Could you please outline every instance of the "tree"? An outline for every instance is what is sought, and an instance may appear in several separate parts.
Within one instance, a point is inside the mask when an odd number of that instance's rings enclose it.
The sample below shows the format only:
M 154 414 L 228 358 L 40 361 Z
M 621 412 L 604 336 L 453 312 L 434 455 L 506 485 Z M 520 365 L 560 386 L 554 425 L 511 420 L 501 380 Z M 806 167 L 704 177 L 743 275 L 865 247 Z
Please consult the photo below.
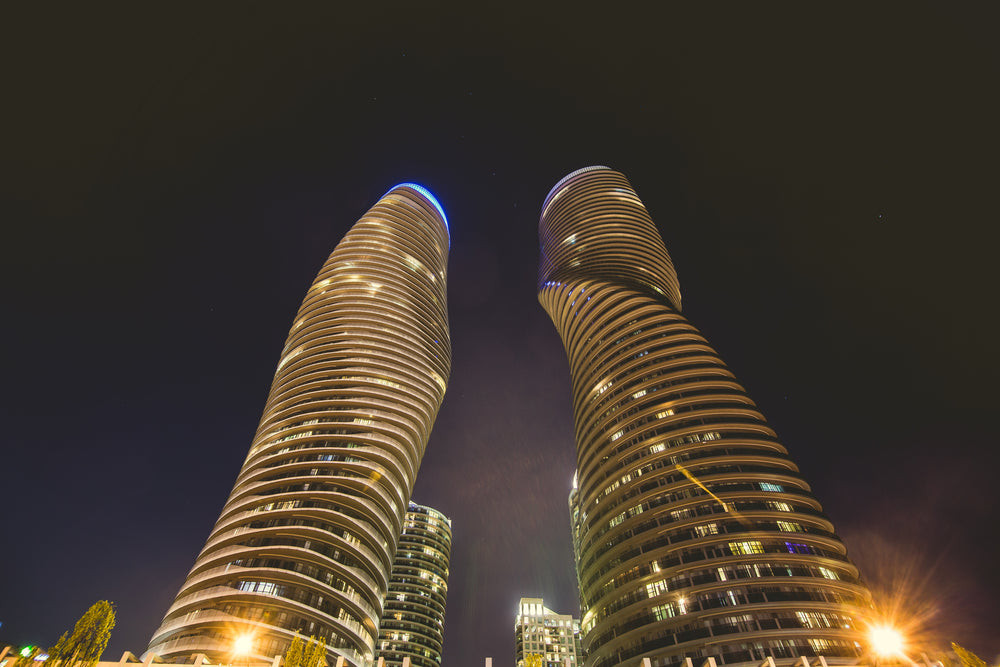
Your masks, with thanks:
M 310 641 L 304 654 L 303 663 L 302 667 L 326 667 L 326 646 L 325 639 L 320 639 L 315 642 L 311 636 Z
M 303 640 L 297 634 L 291 644 L 284 657 L 283 663 L 283 667 L 301 667 L 303 658 L 304 648 Z
M 987 663 L 972 652 L 953 642 L 951 644 L 952 648 L 958 656 L 961 662 L 964 667 L 987 667 Z
M 14 667 L 31 667 L 34 663 L 34 658 L 39 652 L 39 648 L 36 646 L 25 646 L 20 651 L 14 663 Z
M 525 657 L 525 667 L 543 667 L 544 663 L 544 656 L 540 654 L 529 653 Z
M 47 667 L 74 667 L 79 662 L 81 667 L 92 667 L 100 658 L 109 641 L 111 632 L 116 622 L 114 606 L 109 602 L 101 599 L 90 607 L 77 622 L 71 634 L 63 633 L 56 646 L 49 650 L 49 658 L 46 663 Z
M 306 644 L 297 634 L 284 657 L 283 667 L 326 667 L 326 644 L 324 639 L 317 640 L 312 635 Z

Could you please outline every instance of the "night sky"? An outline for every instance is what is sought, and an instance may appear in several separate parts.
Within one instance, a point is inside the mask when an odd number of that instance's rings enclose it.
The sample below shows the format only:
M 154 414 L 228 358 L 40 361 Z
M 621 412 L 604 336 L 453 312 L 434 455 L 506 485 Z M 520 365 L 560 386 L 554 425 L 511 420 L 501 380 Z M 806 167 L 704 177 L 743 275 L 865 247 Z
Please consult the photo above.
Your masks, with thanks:
M 638 3 L 426 3 L 359 4 L 144 3 L 113 5 L 26 3 L 6 7 L 0 25 L 0 214 L 2 238 L 2 521 L 0 641 L 51 645 L 98 598 L 116 602 L 119 620 L 105 658 L 144 650 L 217 517 L 250 444 L 285 337 L 310 282 L 343 233 L 388 189 L 402 180 L 422 183 L 439 198 L 451 222 L 449 301 L 454 370 L 412 497 L 453 518 L 454 542 L 445 634 L 445 667 L 513 663 L 513 616 L 520 596 L 541 597 L 557 612 L 579 614 L 566 505 L 575 459 L 568 365 L 556 331 L 536 300 L 537 220 L 545 194 L 565 173 L 590 164 L 606 164 L 626 174 L 657 223 L 679 273 L 685 315 L 706 335 L 759 405 L 802 470 L 875 590 L 893 589 L 907 609 L 938 612 L 920 628 L 933 641 L 957 641 L 992 661 L 1000 652 L 999 502 L 997 257 L 1000 54 L 996 5 L 961 3 L 735 3 L 702 10 Z

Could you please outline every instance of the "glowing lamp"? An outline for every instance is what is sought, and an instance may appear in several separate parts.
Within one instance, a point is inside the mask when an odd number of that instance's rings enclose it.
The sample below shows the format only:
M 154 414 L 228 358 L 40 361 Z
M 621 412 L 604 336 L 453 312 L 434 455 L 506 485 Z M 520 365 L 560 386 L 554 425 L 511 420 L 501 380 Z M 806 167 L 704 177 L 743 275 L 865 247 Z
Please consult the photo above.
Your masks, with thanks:
M 886 656 L 901 655 L 903 651 L 904 641 L 902 634 L 897 630 L 889 626 L 877 626 L 870 629 L 869 637 L 872 649 L 877 655 Z
M 252 651 L 253 643 L 253 636 L 250 634 L 244 634 L 237 637 L 233 646 L 233 650 L 236 655 L 247 655 Z

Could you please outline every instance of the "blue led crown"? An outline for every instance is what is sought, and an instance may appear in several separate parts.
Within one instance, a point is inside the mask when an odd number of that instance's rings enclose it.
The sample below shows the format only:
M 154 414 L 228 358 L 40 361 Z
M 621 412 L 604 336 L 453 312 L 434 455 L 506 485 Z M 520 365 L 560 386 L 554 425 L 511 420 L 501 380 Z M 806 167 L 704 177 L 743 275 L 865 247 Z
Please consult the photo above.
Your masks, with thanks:
M 414 183 L 407 182 L 395 185 L 387 191 L 385 196 L 397 189 L 402 187 L 406 187 L 416 191 L 434 206 L 444 221 L 450 244 L 450 227 L 444 210 L 442 206 L 432 193 L 424 187 Z

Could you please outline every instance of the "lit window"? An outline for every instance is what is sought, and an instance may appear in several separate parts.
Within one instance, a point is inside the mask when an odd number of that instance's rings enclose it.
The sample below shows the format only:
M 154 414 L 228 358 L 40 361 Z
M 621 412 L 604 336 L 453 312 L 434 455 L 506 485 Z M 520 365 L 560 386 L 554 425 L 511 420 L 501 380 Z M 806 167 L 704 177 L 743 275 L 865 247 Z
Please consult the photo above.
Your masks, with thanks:
M 646 585 L 647 596 L 651 598 L 667 592 L 667 584 L 665 579 L 661 579 Z
M 789 553 L 808 554 L 814 554 L 815 550 L 808 545 L 799 543 L 795 543 L 785 542 L 785 545 Z
M 761 541 L 751 540 L 753 541 L 732 542 L 728 544 L 729 548 L 733 554 L 740 554 L 745 555 L 765 553 Z
M 783 492 L 784 488 L 780 485 L 767 482 L 759 482 L 760 489 L 764 491 L 775 492 Z
M 809 639 L 808 641 L 813 650 L 819 653 L 828 652 L 835 647 L 834 643 L 826 639 Z
M 777 521 L 776 523 L 779 530 L 786 532 L 804 532 L 803 527 L 799 524 L 795 522 Z
M 703 525 L 693 527 L 695 532 L 699 537 L 704 537 L 708 535 L 713 535 L 719 533 L 718 526 L 715 522 Z
M 837 627 L 837 625 L 827 614 L 814 612 L 796 612 L 796 616 L 803 627 L 810 628 L 824 628 Z
M 675 616 L 677 612 L 673 604 L 668 602 L 667 604 L 654 606 L 651 611 L 653 612 L 656 619 L 661 621 Z

